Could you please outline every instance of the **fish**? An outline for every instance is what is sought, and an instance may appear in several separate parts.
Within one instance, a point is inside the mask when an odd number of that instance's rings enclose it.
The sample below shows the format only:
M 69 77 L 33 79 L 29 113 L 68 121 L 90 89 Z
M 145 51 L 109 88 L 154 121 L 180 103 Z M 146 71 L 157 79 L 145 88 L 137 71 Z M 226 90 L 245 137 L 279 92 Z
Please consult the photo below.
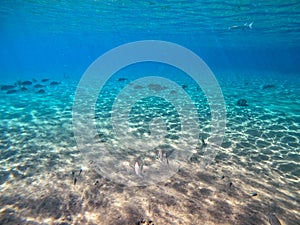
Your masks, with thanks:
M 136 175 L 140 176 L 138 177 L 143 177 L 142 172 L 142 167 L 140 167 L 138 162 L 136 162 L 134 167 Z
M 237 102 L 237 106 L 248 106 L 247 101 L 248 100 L 243 99 L 239 99 Z
M 201 140 L 203 148 L 204 147 L 208 146 L 207 145 L 207 144 L 203 138 Z
M 22 91 L 26 91 L 29 90 L 25 87 L 21 87 L 20 91 L 21 90 Z
M 252 29 L 253 23 L 255 22 L 250 22 L 252 23 L 247 24 L 249 23 L 246 23 L 242 25 L 235 25 L 228 28 L 228 30 L 241 30 Z
M 20 83 L 22 84 L 21 85 L 25 86 L 26 85 L 32 85 L 32 82 L 30 81 L 24 81 Z
M 167 159 L 167 154 L 162 152 L 161 148 L 160 150 L 159 148 L 157 155 L 156 154 L 156 159 L 166 162 L 168 164 L 169 164 L 168 157 Z
M 36 93 L 42 94 L 45 93 L 45 90 L 41 89 Z
M 51 85 L 57 85 L 61 83 L 62 82 L 58 82 L 54 81 L 49 84 Z
M 49 81 L 49 79 L 42 79 L 41 82 L 45 82 Z
M 12 89 L 16 87 L 15 85 L 3 85 L 2 87 L 1 85 L 1 90 L 8 90 Z
M 276 216 L 275 214 L 269 214 L 268 216 L 268 220 L 270 224 L 271 225 L 281 225 L 280 221 L 279 220 Z
M 46 86 L 40 84 L 36 84 L 32 87 L 37 88 L 42 88 Z
M 75 171 L 72 171 L 73 183 L 75 186 L 77 182 L 77 177 L 80 176 L 81 172 L 82 174 L 82 170 L 81 168 L 77 176 L 76 175 Z
M 261 88 L 264 89 L 268 89 L 276 87 L 274 86 L 276 85 L 269 84 L 267 85 L 265 85 Z
M 163 154 L 161 149 L 159 149 L 157 157 L 158 157 L 158 160 L 159 158 L 162 162 L 163 158 Z
M 166 153 L 164 153 L 163 156 L 162 161 L 166 161 L 167 164 L 169 164 L 169 163 Z
M 9 90 L 5 93 L 8 94 L 18 93 L 17 92 L 17 90 Z

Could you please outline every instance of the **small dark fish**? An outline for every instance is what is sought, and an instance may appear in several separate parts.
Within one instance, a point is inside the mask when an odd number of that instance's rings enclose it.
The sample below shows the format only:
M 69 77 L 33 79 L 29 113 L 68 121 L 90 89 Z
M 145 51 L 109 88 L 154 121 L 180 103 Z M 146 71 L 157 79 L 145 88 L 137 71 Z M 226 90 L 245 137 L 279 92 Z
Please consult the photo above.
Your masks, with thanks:
M 189 86 L 185 85 L 180 86 L 184 89 L 185 89 Z
M 240 106 L 248 106 L 247 101 L 244 99 L 240 99 L 237 101 L 237 105 Z
M 49 79 L 42 79 L 41 82 L 45 82 L 49 81 Z
M 275 214 L 269 214 L 268 216 L 268 220 L 270 224 L 271 225 L 281 225 L 280 221 L 279 220 L 276 216 Z
M 134 86 L 134 89 L 139 90 L 139 89 L 143 89 L 145 87 L 138 85 Z
M 36 84 L 32 87 L 37 88 L 42 88 L 46 86 L 40 84 Z
M 256 192 L 252 192 L 251 195 L 251 196 L 255 197 L 253 196 L 257 196 L 257 193 Z
M 128 79 L 126 78 L 119 78 L 118 81 L 126 81 Z
M 62 82 L 58 82 L 54 81 L 49 84 L 51 85 L 57 85 L 61 83 Z
M 164 86 L 162 86 L 159 84 L 152 84 L 152 83 L 148 85 L 148 87 L 149 89 L 157 92 L 162 91 L 168 88 Z
M 225 177 L 226 176 L 222 175 L 221 179 L 224 179 Z
M 45 93 L 45 90 L 41 89 L 36 93 L 42 94 Z
M 264 89 L 268 89 L 276 87 L 274 86 L 276 85 L 268 84 L 270 85 L 265 85 L 261 88 Z
M 233 183 L 231 181 L 229 184 L 229 187 L 232 187 Z
M 75 186 L 77 182 L 77 177 L 80 176 L 81 172 L 82 174 L 82 170 L 81 168 L 79 172 L 77 176 L 75 172 L 76 171 L 72 171 L 73 183 Z
M 22 91 L 26 91 L 29 90 L 25 87 L 21 87 L 20 91 L 21 90 Z
M 23 85 L 25 86 L 26 85 L 32 85 L 32 82 L 30 81 L 24 81 L 20 84 Z
M 201 139 L 202 143 L 202 146 L 205 147 L 207 146 L 207 144 L 203 138 Z
M 1 90 L 8 90 L 12 89 L 16 87 L 15 85 L 3 85 L 1 88 Z
M 17 90 L 9 90 L 5 93 L 8 94 L 18 93 L 17 92 Z
M 14 85 L 17 86 L 21 86 L 22 85 L 22 81 L 21 80 L 17 80 L 19 81 L 16 81 Z

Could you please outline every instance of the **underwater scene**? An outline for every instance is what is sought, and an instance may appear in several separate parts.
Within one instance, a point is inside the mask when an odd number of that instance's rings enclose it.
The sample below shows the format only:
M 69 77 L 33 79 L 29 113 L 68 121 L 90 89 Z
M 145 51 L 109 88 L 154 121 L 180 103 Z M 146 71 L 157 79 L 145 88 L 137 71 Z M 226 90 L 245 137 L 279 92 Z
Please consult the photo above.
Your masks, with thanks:
M 0 8 L 0 225 L 227 225 L 300 225 L 300 2 L 296 0 L 268 0 L 264 1 L 234 0 L 230 1 L 174 0 L 90 0 L 82 1 L 60 0 L 1 0 Z

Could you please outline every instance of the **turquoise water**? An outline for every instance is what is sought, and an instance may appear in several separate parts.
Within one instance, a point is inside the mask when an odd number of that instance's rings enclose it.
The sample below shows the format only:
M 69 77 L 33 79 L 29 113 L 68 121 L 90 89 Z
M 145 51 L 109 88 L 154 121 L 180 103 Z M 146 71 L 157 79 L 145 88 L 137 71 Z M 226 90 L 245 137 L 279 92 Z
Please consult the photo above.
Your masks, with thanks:
M 300 225 L 299 199 L 300 157 L 300 34 L 300 3 L 296 1 L 210 1 L 152 1 L 2 1 L 0 8 L 0 112 L 0 224 L 129 224 L 231 224 L 271 224 Z M 129 65 L 117 71 L 107 80 L 103 80 L 109 68 L 131 57 L 134 51 L 128 51 L 123 55 L 116 54 L 105 64 L 93 63 L 96 59 L 114 48 L 128 43 L 143 40 L 158 40 L 175 43 L 197 54 L 206 64 L 195 68 L 191 58 L 185 57 L 185 53 L 158 51 L 155 56 L 174 60 L 187 65 L 187 70 L 194 72 L 200 79 L 196 80 L 180 68 L 159 62 L 142 62 Z M 93 75 L 90 65 L 99 66 L 95 73 L 96 79 L 84 82 L 89 75 Z M 217 85 L 206 79 L 210 74 L 205 68 L 210 68 Z M 158 49 L 153 45 L 148 52 L 154 52 Z M 222 142 L 218 144 L 215 138 L 221 137 Z M 137 57 L 142 57 L 145 52 L 138 52 Z M 220 127 L 224 129 L 224 133 L 218 133 Z

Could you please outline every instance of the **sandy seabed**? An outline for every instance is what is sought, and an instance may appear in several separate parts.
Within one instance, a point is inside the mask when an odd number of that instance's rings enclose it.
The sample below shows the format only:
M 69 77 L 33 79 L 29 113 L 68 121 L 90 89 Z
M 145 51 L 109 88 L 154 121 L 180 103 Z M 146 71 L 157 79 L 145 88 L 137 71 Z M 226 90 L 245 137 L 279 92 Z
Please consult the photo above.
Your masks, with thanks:
M 224 141 L 217 154 L 215 160 L 204 169 L 199 166 L 202 158 L 201 152 L 204 148 L 199 147 L 199 152 L 195 152 L 189 160 L 180 162 L 180 166 L 174 176 L 165 179 L 158 183 L 134 187 L 112 181 L 99 174 L 86 158 L 78 150 L 72 129 L 72 103 L 76 85 L 63 83 L 55 87 L 45 88 L 46 93 L 38 94 L 32 92 L 8 94 L 1 92 L 0 149 L 1 170 L 0 175 L 0 224 L 72 224 L 135 225 L 142 219 L 151 219 L 155 225 L 178 224 L 187 225 L 200 224 L 257 225 L 270 224 L 270 216 L 274 214 L 283 225 L 295 225 L 300 223 L 300 195 L 299 191 L 300 163 L 300 115 L 299 85 L 274 81 L 248 80 L 225 80 L 220 82 L 225 99 L 227 110 L 227 126 Z M 100 135 L 99 147 L 112 141 L 109 135 L 109 128 L 100 126 L 100 133 L 108 136 Z M 204 122 L 202 134 L 205 139 L 209 136 L 209 121 Z M 236 102 L 239 98 L 247 99 L 248 107 L 237 107 Z M 260 87 L 271 82 L 276 86 L 265 90 Z M 186 92 L 195 93 L 197 89 L 187 85 Z M 135 176 L 134 169 L 127 176 Z M 265 98 L 260 98 L 262 91 Z M 126 143 L 126 136 L 122 142 Z M 135 162 L 129 161 L 132 166 Z M 206 115 L 201 119 L 205 120 Z

